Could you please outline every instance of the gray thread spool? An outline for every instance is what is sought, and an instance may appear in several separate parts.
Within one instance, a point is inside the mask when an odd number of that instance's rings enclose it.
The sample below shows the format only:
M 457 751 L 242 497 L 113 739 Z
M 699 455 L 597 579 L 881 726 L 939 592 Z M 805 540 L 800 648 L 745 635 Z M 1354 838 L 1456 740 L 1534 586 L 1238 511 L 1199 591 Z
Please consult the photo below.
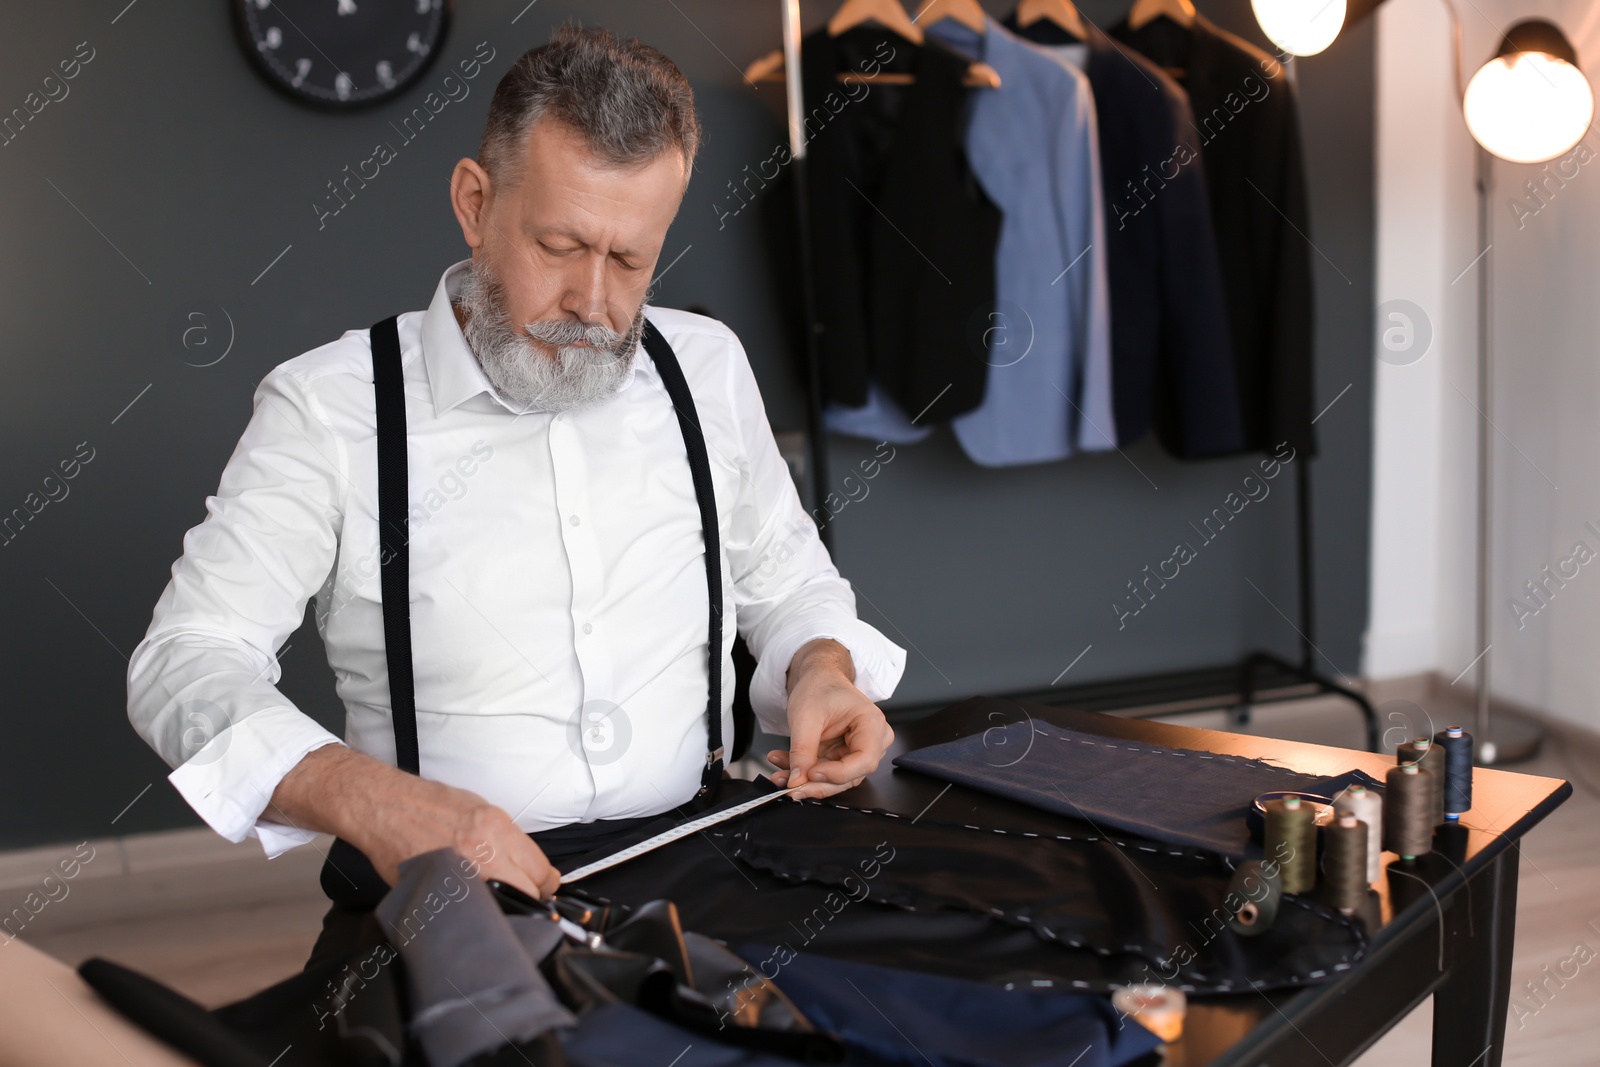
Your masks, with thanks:
M 1435 747 L 1443 750 L 1445 759 L 1445 820 L 1454 822 L 1458 820 L 1460 815 L 1470 810 L 1472 805 L 1472 784 L 1474 753 L 1474 739 L 1459 726 L 1452 726 L 1434 736 Z
M 1323 829 L 1324 848 L 1322 862 L 1325 892 L 1328 902 L 1345 915 L 1353 914 L 1365 900 L 1368 883 L 1366 877 L 1368 834 L 1368 826 L 1352 814 L 1345 814 Z
M 1445 810 L 1444 799 L 1446 779 L 1445 752 L 1427 737 L 1419 736 L 1397 747 L 1397 764 L 1416 763 L 1422 772 L 1430 778 L 1432 787 L 1432 817 L 1435 825 L 1444 821 Z
M 1265 806 L 1264 846 L 1267 859 L 1279 865 L 1283 893 L 1304 893 L 1314 888 L 1316 869 L 1316 830 L 1314 809 L 1294 795 L 1278 800 L 1268 801 Z
M 1228 924 L 1230 929 L 1243 936 L 1256 936 L 1270 929 L 1275 921 L 1282 895 L 1281 874 L 1277 865 L 1249 859 L 1235 869 L 1226 898 L 1233 913 Z
M 1383 800 L 1381 796 L 1360 784 L 1353 784 L 1335 798 L 1334 807 L 1337 815 L 1354 815 L 1367 826 L 1366 876 L 1369 884 L 1377 882 L 1381 875 L 1382 863 L 1381 859 L 1383 830 Z
M 1431 821 L 1432 784 L 1416 764 L 1408 763 L 1391 768 L 1386 775 L 1386 795 L 1384 803 L 1384 847 L 1407 860 L 1426 854 L 1432 850 L 1432 835 L 1435 824 Z

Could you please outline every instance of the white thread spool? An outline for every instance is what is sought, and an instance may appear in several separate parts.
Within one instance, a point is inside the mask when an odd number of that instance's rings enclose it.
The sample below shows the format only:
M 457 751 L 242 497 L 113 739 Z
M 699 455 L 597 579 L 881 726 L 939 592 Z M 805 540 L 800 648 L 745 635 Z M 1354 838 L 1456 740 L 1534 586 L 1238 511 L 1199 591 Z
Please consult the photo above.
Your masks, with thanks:
M 1357 783 L 1349 787 L 1334 798 L 1334 808 L 1337 815 L 1353 815 L 1368 826 L 1367 869 L 1368 884 L 1376 883 L 1381 875 L 1381 858 L 1383 831 L 1383 801 L 1381 796 Z

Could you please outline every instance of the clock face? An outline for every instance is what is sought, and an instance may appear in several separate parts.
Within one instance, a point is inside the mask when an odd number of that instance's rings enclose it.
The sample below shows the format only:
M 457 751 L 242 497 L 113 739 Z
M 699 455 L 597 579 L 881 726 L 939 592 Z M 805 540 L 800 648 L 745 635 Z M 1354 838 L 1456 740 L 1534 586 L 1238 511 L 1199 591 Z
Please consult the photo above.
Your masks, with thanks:
M 300 102 L 335 108 L 348 108 L 378 103 L 403 91 L 424 72 L 442 43 L 448 19 L 447 0 L 234 0 L 233 6 L 242 44 L 268 81 Z

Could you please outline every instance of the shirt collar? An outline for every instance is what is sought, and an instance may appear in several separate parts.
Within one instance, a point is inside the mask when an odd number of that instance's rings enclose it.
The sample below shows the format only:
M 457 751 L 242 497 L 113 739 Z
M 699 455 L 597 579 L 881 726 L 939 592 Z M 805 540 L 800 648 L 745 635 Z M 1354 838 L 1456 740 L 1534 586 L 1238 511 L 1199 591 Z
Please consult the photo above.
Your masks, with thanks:
M 442 274 L 430 305 L 424 313 L 422 323 L 422 341 L 423 357 L 434 405 L 435 417 L 439 417 L 481 393 L 486 393 L 504 409 L 515 414 L 519 411 L 497 394 L 467 342 L 453 309 L 452 301 L 459 293 L 462 280 L 471 260 L 466 258 L 449 266 Z M 627 389 L 641 374 L 648 378 L 655 377 L 653 361 L 644 354 L 641 347 L 634 355 L 633 372 L 622 388 Z

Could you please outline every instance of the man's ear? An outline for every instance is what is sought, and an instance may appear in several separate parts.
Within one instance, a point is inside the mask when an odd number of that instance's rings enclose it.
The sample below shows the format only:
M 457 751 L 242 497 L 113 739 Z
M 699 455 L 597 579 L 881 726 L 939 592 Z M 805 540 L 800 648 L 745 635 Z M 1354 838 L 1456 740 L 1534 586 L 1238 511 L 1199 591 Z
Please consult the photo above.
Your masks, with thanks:
M 451 176 L 450 195 L 452 208 L 462 229 L 464 239 L 468 246 L 475 250 L 483 247 L 488 226 L 487 214 L 492 200 L 492 188 L 490 177 L 474 159 L 464 158 L 459 160 Z

